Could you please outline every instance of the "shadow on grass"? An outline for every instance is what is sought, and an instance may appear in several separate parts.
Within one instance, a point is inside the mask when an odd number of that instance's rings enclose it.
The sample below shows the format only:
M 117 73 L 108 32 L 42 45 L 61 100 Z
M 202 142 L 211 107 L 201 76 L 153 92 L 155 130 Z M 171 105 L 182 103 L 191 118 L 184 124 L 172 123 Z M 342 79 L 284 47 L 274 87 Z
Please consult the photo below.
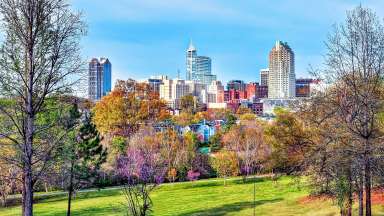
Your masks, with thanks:
M 210 187 L 221 186 L 223 185 L 223 181 L 215 181 L 213 182 L 191 182 L 187 184 L 178 185 L 176 186 L 180 186 L 176 188 L 180 189 L 184 189 L 201 188 Z
M 126 215 L 126 210 L 123 205 L 116 204 L 116 206 L 111 205 L 103 206 L 96 206 L 78 209 L 72 209 L 71 214 L 71 215 L 76 216 L 94 216 L 115 215 Z M 37 214 L 35 214 L 41 216 L 62 215 L 66 215 L 66 208 L 62 208 L 64 209 L 57 210 L 53 210 L 47 211 L 43 213 Z
M 76 196 L 73 200 L 75 201 L 78 200 L 96 198 L 107 197 L 112 196 L 116 196 L 120 194 L 121 194 L 121 190 L 115 189 L 117 190 L 102 190 L 98 191 L 82 192 L 78 192 Z M 35 203 L 40 203 L 40 202 L 44 203 L 48 203 L 62 201 L 69 199 L 67 194 L 62 194 L 62 195 L 51 198 L 36 200 L 35 199 Z
M 250 184 L 264 182 L 269 180 L 268 178 L 264 177 L 249 177 L 246 179 L 240 179 L 232 180 L 231 183 L 236 184 Z
M 266 203 L 271 203 L 278 202 L 284 200 L 281 198 L 275 198 L 277 199 L 259 200 L 255 202 L 256 203 L 250 201 L 248 202 L 240 202 L 228 204 L 204 210 L 198 210 L 186 213 L 179 214 L 178 216 L 223 216 L 228 214 L 229 213 L 237 212 L 246 209 L 252 209 L 255 203 L 256 207 L 259 205 L 262 205 Z
M 224 186 L 224 180 L 222 179 L 218 179 L 214 181 L 202 182 L 191 182 L 187 184 L 179 185 L 173 185 L 178 189 L 200 188 L 211 187 L 220 186 Z M 266 181 L 268 179 L 257 177 L 254 178 L 250 177 L 245 180 L 245 181 L 242 179 L 238 179 L 232 180 L 234 179 L 228 179 L 226 180 L 226 184 L 227 186 L 234 185 L 238 185 L 253 184 L 254 182 L 258 183 Z

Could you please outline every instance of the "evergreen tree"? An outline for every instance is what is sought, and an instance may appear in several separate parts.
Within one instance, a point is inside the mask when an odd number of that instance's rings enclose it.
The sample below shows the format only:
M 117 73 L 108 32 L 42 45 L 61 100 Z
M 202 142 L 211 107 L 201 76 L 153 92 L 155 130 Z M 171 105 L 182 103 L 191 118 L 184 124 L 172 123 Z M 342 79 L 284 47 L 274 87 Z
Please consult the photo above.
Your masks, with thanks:
M 101 139 L 100 135 L 92 121 L 92 118 L 89 112 L 80 113 L 76 104 L 70 109 L 66 128 L 70 130 L 67 145 L 65 149 L 64 158 L 66 159 L 68 167 L 67 175 L 69 176 L 68 185 L 68 202 L 67 215 L 71 215 L 71 200 L 74 192 L 78 189 L 96 181 L 101 164 L 105 162 L 107 154 L 106 149 L 101 144 Z

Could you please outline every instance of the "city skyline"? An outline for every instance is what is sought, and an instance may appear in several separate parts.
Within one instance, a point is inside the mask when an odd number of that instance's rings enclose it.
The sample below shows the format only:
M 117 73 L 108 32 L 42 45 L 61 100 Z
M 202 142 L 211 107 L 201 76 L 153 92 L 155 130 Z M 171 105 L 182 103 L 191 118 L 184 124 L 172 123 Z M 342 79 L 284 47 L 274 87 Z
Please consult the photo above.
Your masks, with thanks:
M 310 63 L 317 68 L 322 62 L 325 48 L 324 42 L 334 23 L 338 23 L 342 21 L 346 11 L 353 7 L 361 1 L 340 1 L 314 2 L 309 5 L 302 0 L 283 2 L 260 1 L 256 3 L 248 1 L 241 5 L 227 1 L 211 1 L 202 3 L 201 1 L 189 1 L 181 2 L 172 0 L 160 1 L 120 1 L 105 8 L 102 1 L 96 0 L 91 4 L 84 0 L 73 1 L 75 8 L 83 11 L 88 21 L 88 34 L 83 41 L 83 54 L 85 59 L 89 59 L 94 56 L 108 56 L 114 64 L 113 84 L 117 79 L 142 79 L 150 76 L 163 74 L 173 77 L 177 77 L 177 70 L 181 71 L 184 79 L 185 63 L 185 51 L 188 47 L 189 41 L 192 39 L 201 52 L 212 59 L 212 74 L 217 74 L 217 79 L 226 82 L 232 79 L 241 79 L 247 81 L 259 81 L 259 70 L 268 67 L 268 54 L 276 40 L 287 41 L 296 53 L 296 73 L 298 78 L 308 76 L 306 71 Z M 379 16 L 384 15 L 384 4 L 376 1 L 364 1 L 362 5 L 376 8 Z M 319 11 L 324 11 L 328 16 L 324 16 Z M 103 10 L 103 16 L 100 16 L 99 10 Z

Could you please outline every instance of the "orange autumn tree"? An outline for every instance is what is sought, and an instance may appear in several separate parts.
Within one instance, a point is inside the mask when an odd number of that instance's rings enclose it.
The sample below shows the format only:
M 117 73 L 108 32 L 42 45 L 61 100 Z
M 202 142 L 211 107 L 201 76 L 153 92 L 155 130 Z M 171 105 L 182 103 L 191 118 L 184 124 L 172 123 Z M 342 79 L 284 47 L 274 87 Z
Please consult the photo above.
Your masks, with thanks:
M 224 180 L 224 187 L 226 184 L 226 179 L 231 176 L 237 176 L 239 172 L 239 163 L 235 152 L 226 150 L 222 150 L 214 155 L 211 160 L 212 160 L 212 166 L 216 171 L 218 176 L 223 178 Z
M 104 97 L 97 103 L 93 109 L 94 117 L 94 122 L 101 133 L 107 138 L 106 140 L 110 142 L 115 138 L 127 138 L 131 136 L 143 125 L 149 125 L 155 122 L 169 118 L 169 114 L 165 102 L 159 98 L 158 94 L 152 91 L 149 85 L 145 83 L 138 83 L 132 79 L 125 81 L 119 80 L 116 84 L 114 90 L 108 95 Z

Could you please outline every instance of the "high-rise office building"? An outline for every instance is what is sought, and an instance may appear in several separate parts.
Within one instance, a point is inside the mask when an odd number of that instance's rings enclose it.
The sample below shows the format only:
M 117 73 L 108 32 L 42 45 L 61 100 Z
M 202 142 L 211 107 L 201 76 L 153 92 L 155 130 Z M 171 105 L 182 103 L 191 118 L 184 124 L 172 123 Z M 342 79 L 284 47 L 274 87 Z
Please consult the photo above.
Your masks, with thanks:
M 195 47 L 193 45 L 191 41 L 187 50 L 186 67 L 186 80 L 192 80 L 193 73 L 194 74 L 196 74 L 197 70 L 196 57 L 197 59 L 197 51 Z
M 94 58 L 89 62 L 88 81 L 88 98 L 91 100 L 95 101 L 99 100 L 104 96 L 108 94 L 111 90 L 111 81 L 112 65 L 108 58 L 100 58 L 100 60 L 96 58 Z
M 197 51 L 196 49 L 191 42 L 187 50 L 186 55 L 186 80 L 193 80 L 206 85 L 211 85 L 212 81 L 216 81 L 217 77 L 211 73 L 211 60 L 209 57 L 203 56 L 197 56 Z
M 268 84 L 269 69 L 268 68 L 266 69 L 261 69 L 260 72 L 260 85 L 265 86 L 269 85 Z
M 274 99 L 279 98 L 291 98 L 295 97 L 295 87 L 296 85 L 295 72 L 294 53 L 287 43 L 284 43 L 278 40 L 275 45 L 270 52 L 269 57 L 269 65 L 268 88 L 268 98 Z

